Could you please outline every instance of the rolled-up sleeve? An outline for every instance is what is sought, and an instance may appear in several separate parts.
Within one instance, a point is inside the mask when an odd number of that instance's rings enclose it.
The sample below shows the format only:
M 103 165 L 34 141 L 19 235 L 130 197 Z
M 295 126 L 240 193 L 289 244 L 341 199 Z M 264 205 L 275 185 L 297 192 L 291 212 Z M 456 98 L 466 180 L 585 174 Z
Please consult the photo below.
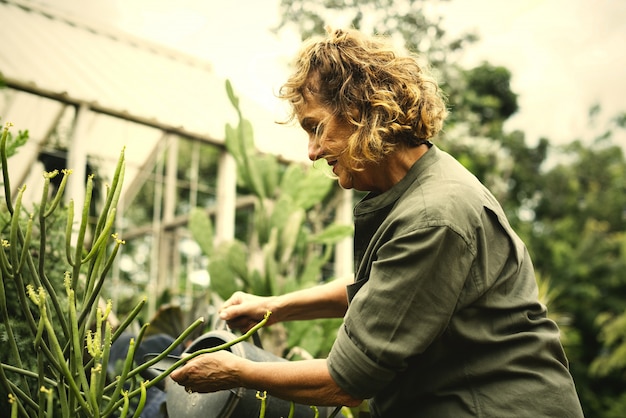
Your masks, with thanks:
M 331 376 L 339 386 L 353 396 L 360 399 L 367 399 L 371 397 L 382 387 L 386 386 L 395 377 L 395 372 L 374 362 L 351 340 L 346 331 L 345 327 L 340 327 L 337 339 L 328 358 L 328 366 Z

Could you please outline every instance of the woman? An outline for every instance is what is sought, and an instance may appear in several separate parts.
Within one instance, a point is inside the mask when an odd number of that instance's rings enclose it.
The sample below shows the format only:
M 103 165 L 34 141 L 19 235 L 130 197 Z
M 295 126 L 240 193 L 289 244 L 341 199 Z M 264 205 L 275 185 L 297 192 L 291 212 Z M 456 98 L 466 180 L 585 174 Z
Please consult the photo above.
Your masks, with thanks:
M 272 312 L 268 323 L 326 317 L 345 318 L 328 358 L 280 363 L 255 363 L 225 352 L 199 356 L 170 376 L 190 390 L 208 392 L 242 386 L 264 391 L 275 396 L 305 404 L 355 406 L 368 399 L 373 417 L 583 417 L 556 324 L 546 317 L 546 308 L 538 302 L 535 276 L 526 248 L 509 225 L 501 207 L 488 190 L 453 158 L 430 142 L 440 131 L 448 110 L 437 84 L 412 56 L 398 55 L 378 38 L 369 39 L 354 31 L 335 30 L 322 40 L 308 42 L 297 57 L 294 73 L 281 90 L 281 97 L 291 102 L 294 117 L 308 134 L 310 160 L 326 159 L 341 186 L 370 192 L 355 208 L 355 279 L 340 279 L 313 288 L 279 296 L 261 297 L 237 292 L 221 307 L 220 316 L 234 329 L 247 330 L 260 321 L 268 310 Z

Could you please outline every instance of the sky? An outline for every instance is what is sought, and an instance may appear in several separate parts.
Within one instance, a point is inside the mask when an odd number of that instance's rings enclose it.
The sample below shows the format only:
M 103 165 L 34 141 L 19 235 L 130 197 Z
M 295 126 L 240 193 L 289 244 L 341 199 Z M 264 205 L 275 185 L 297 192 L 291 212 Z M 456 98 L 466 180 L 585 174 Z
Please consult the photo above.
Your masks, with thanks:
M 531 144 L 545 136 L 555 143 L 565 143 L 575 139 L 586 139 L 597 128 L 589 127 L 587 114 L 590 107 L 598 102 L 602 107 L 601 120 L 607 120 L 626 108 L 624 70 L 626 66 L 626 0 L 452 0 L 448 2 L 434 2 L 442 15 L 444 27 L 452 34 L 474 30 L 481 40 L 465 50 L 459 59 L 467 68 L 485 61 L 508 68 L 512 72 L 511 88 L 518 96 L 519 111 L 505 125 L 506 130 L 520 129 L 526 133 L 527 142 Z M 210 61 L 217 73 L 231 80 L 236 90 L 276 112 L 281 105 L 275 97 L 275 93 L 288 74 L 288 64 L 300 45 L 299 35 L 288 30 L 277 37 L 268 30 L 278 22 L 278 0 L 91 0 L 88 4 L 81 0 L 39 0 L 39 2 L 78 16 L 103 23 Z M 626 146 L 626 135 L 620 135 L 614 140 Z

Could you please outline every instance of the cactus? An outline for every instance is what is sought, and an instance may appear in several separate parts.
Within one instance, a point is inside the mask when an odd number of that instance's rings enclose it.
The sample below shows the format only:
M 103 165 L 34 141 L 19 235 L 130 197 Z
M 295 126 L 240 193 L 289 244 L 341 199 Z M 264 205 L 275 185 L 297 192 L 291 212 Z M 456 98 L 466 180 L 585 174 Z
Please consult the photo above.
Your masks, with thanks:
M 195 209 L 190 217 L 189 228 L 193 236 L 210 260 L 209 269 L 211 280 L 211 290 L 224 299 L 229 297 L 234 291 L 241 290 L 260 295 L 274 295 L 314 285 L 319 283 L 323 267 L 331 260 L 333 245 L 342 239 L 352 234 L 352 225 L 326 224 L 312 216 L 328 199 L 336 182 L 320 169 L 307 169 L 300 164 L 292 163 L 282 167 L 275 156 L 261 154 L 254 148 L 254 134 L 252 124 L 242 116 L 238 98 L 227 80 L 226 87 L 228 96 L 237 113 L 239 121 L 237 126 L 225 125 L 225 145 L 237 164 L 238 184 L 256 197 L 252 223 L 254 227 L 245 241 L 236 240 L 213 247 L 210 223 L 200 209 Z M 339 322 L 330 320 L 308 321 L 305 327 L 296 323 L 285 324 L 289 331 L 290 347 L 315 338 L 314 350 L 305 349 L 315 355 L 322 353 L 329 348 Z
M 114 331 L 110 320 L 111 303 L 102 303 L 101 290 L 118 250 L 125 243 L 112 231 L 124 173 L 124 149 L 121 153 L 112 182 L 107 191 L 105 202 L 92 234 L 87 234 L 89 209 L 93 186 L 91 177 L 87 179 L 85 202 L 80 214 L 78 229 L 74 231 L 74 208 L 72 200 L 66 209 L 60 202 L 70 171 L 44 173 L 44 184 L 41 200 L 33 213 L 28 214 L 22 203 L 25 185 L 19 189 L 17 196 L 12 197 L 7 163 L 8 151 L 15 148 L 15 144 L 8 144 L 11 124 L 7 124 L 2 133 L 0 152 L 5 200 L 0 225 L 0 272 L 0 336 L 2 340 L 3 361 L 0 365 L 0 409 L 11 412 L 11 417 L 125 417 L 128 413 L 131 398 L 140 398 L 134 413 L 138 417 L 145 402 L 146 390 L 165 377 L 165 373 L 149 381 L 143 381 L 138 374 L 159 360 L 158 358 L 136 367 L 134 363 L 134 353 L 148 324 L 144 324 L 137 338 L 131 342 L 121 374 L 113 379 L 106 373 L 111 345 L 131 323 L 142 309 L 145 301 L 141 301 Z M 201 319 L 192 324 L 161 356 L 168 354 L 192 331 L 202 323 Z M 59 174 L 63 176 L 55 196 L 49 200 L 50 180 Z M 64 216 L 66 220 L 64 228 L 56 222 Z M 53 241 L 64 233 L 64 243 Z M 30 341 L 30 350 L 23 348 L 24 341 Z M 62 277 L 58 277 L 60 266 L 65 267 Z

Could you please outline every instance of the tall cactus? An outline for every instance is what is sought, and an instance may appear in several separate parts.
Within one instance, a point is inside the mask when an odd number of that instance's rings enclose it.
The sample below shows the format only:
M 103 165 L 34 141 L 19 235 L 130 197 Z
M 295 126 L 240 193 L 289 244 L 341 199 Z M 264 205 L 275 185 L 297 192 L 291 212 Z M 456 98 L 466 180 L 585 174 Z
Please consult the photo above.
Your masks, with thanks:
M 212 290 L 222 298 L 227 298 L 237 289 L 260 295 L 273 295 L 313 285 L 320 281 L 322 269 L 331 259 L 334 244 L 352 234 L 352 226 L 321 222 L 313 222 L 310 215 L 328 198 L 333 189 L 334 181 L 323 171 L 293 163 L 283 167 L 274 155 L 260 154 L 254 146 L 254 134 L 252 124 L 242 116 L 238 98 L 227 80 L 226 87 L 228 96 L 237 113 L 239 121 L 237 126 L 225 125 L 225 145 L 237 164 L 238 185 L 256 197 L 253 219 L 254 228 L 245 241 L 235 240 L 207 250 L 207 218 L 198 210 L 190 218 L 189 228 L 196 241 L 205 243 L 200 246 L 210 259 L 209 268 Z M 299 330 L 300 340 L 306 339 L 305 333 Z M 309 330 L 316 328 L 309 324 Z
M 144 325 L 136 339 L 131 342 L 121 375 L 113 379 L 107 374 L 110 346 L 142 310 L 144 301 L 140 302 L 114 331 L 110 319 L 111 303 L 101 303 L 101 289 L 119 249 L 123 242 L 112 230 L 124 174 L 124 150 L 120 155 L 112 182 L 107 191 L 105 202 L 92 234 L 87 234 L 90 201 L 93 186 L 91 177 L 87 180 L 85 202 L 80 214 L 78 229 L 74 231 L 74 208 L 72 200 L 66 209 L 60 203 L 70 171 L 45 173 L 41 200 L 33 213 L 28 213 L 22 202 L 25 186 L 19 189 L 17 196 L 12 196 L 7 161 L 10 123 L 3 130 L 0 145 L 4 199 L 0 228 L 0 272 L 0 334 L 3 354 L 9 356 L 0 365 L 0 410 L 11 412 L 11 417 L 91 417 L 126 416 L 130 399 L 139 397 L 136 417 L 141 411 L 147 389 L 166 376 L 162 375 L 150 381 L 143 381 L 138 373 L 159 360 L 157 358 L 136 368 L 132 359 L 148 323 Z M 64 257 L 51 258 L 49 253 L 60 250 L 51 239 L 63 234 L 65 229 Z M 49 200 L 50 180 L 59 174 L 63 176 L 55 196 Z M 200 322 L 193 324 L 162 356 L 173 349 Z M 66 216 L 66 226 L 59 229 L 53 222 L 61 214 Z M 17 344 L 21 341 L 31 341 L 31 350 L 24 350 Z M 55 277 L 62 263 L 65 270 L 63 277 Z M 21 318 L 26 325 L 20 328 L 14 318 Z M 26 359 L 30 355 L 36 359 Z

